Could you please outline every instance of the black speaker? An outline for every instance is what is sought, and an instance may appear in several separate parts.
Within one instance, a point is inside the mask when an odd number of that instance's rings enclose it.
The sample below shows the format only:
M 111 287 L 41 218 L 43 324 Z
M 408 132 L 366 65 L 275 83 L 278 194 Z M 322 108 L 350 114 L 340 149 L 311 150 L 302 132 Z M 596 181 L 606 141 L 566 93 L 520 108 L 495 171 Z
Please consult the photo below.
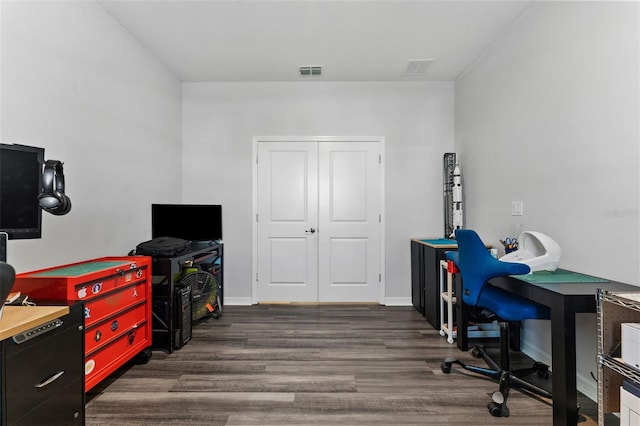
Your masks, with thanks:
M 71 201 L 65 194 L 65 187 L 63 166 L 62 162 L 55 160 L 46 160 L 42 175 L 43 188 L 41 193 L 38 197 L 39 204 L 42 209 L 54 215 L 63 215 L 68 213 L 71 209 Z
M 174 347 L 178 350 L 191 340 L 192 332 L 192 289 L 189 285 L 181 288 L 176 288 L 175 293 L 174 306 L 175 310 L 174 323 L 174 331 L 175 335 L 174 342 Z

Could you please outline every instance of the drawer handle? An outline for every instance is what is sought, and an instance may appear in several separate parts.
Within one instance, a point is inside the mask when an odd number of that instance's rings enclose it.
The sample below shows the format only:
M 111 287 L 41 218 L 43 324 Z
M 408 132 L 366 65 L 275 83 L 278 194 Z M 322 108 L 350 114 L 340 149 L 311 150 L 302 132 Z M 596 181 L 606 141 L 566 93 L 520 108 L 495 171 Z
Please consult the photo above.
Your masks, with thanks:
M 64 370 L 62 370 L 50 376 L 34 386 L 37 388 L 42 388 L 50 384 L 59 378 L 64 374 Z
M 136 325 L 135 324 L 129 332 L 127 338 L 129 346 L 130 345 L 132 345 L 134 343 L 136 335 L 136 330 L 138 326 Z

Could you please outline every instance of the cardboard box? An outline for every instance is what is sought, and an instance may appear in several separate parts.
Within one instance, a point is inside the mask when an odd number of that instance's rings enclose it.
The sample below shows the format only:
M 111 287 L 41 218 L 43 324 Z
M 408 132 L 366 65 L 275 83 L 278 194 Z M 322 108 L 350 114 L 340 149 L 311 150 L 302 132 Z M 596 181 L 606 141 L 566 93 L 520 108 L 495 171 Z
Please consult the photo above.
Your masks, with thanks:
M 636 368 L 640 368 L 640 323 L 621 323 L 621 354 L 623 362 Z
M 624 387 L 620 387 L 620 426 L 634 426 L 640 424 L 640 398 L 625 390 Z

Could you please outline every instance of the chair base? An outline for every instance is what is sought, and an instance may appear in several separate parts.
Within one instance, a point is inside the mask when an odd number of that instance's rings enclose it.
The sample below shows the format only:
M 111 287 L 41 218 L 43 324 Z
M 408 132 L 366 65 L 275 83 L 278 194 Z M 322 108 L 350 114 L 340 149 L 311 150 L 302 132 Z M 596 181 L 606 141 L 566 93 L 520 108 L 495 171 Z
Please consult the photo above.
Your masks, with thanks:
M 457 364 L 466 370 L 479 374 L 497 381 L 499 384 L 499 390 L 493 393 L 491 397 L 492 401 L 488 403 L 487 407 L 491 415 L 497 417 L 508 417 L 510 413 L 507 403 L 509 392 L 511 388 L 519 389 L 547 398 L 552 398 L 552 394 L 545 390 L 523 380 L 522 378 L 535 373 L 542 378 L 549 378 L 548 366 L 539 362 L 534 362 L 532 366 L 528 368 L 510 371 L 502 368 L 492 359 L 488 355 L 483 346 L 477 346 L 472 349 L 472 355 L 477 358 L 482 358 L 490 368 L 485 368 L 466 364 L 455 358 L 447 358 L 441 365 L 441 370 L 447 374 L 451 372 L 453 364 Z

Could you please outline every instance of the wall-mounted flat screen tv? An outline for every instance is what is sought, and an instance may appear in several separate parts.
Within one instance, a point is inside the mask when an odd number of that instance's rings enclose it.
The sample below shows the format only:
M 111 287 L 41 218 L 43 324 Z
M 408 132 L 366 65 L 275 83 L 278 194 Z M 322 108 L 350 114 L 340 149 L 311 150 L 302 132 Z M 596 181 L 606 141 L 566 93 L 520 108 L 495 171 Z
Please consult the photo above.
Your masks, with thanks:
M 42 167 L 44 163 L 44 148 L 21 145 L 0 144 L 0 232 L 6 232 L 9 239 L 24 239 L 41 238 L 41 230 L 42 212 L 38 202 L 38 197 L 42 189 Z
M 222 205 L 188 204 L 152 204 L 152 238 L 167 236 L 172 237 L 180 238 L 191 241 L 205 241 L 222 240 Z

